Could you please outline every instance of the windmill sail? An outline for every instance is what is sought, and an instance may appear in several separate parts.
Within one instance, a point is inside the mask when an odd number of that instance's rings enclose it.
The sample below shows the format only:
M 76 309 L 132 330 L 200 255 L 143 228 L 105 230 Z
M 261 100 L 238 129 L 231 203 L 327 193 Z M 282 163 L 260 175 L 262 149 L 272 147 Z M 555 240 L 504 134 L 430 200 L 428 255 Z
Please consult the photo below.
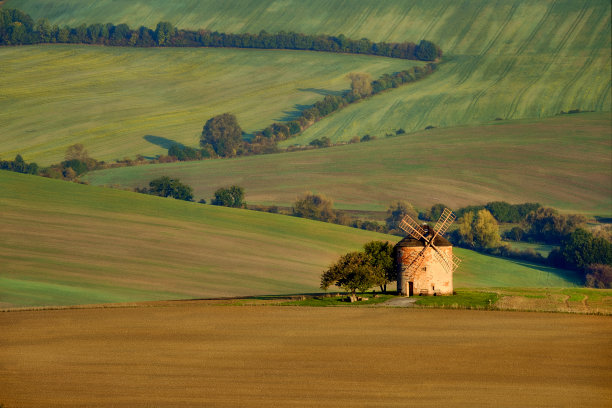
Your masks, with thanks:
M 405 231 L 415 239 L 423 239 L 427 240 L 426 236 L 427 232 L 421 227 L 421 225 L 409 216 L 407 214 L 402 220 L 399 225 L 401 229 Z

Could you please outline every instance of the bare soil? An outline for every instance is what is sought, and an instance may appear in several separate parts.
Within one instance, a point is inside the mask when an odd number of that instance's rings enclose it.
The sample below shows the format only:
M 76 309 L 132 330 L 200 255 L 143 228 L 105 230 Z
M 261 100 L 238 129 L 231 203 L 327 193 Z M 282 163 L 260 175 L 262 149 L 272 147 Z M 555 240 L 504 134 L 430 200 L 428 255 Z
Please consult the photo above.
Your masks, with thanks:
M 388 308 L 353 309 L 263 306 L 220 306 L 221 302 L 152 302 L 128 307 L 2 312 L 0 318 L 0 402 L 5 408 L 34 407 L 268 406 L 404 406 L 410 401 L 418 401 L 419 406 L 609 406 L 612 395 L 609 379 L 612 374 L 612 322 L 609 317 L 560 314 Z

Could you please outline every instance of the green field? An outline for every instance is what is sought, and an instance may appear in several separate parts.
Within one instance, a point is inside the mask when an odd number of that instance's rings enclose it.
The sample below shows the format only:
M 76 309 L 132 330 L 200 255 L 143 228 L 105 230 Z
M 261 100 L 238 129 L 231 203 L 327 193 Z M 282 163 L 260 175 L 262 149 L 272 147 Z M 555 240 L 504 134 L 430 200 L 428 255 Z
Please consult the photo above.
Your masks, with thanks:
M 79 142 L 84 144 L 92 156 L 102 160 L 113 160 L 138 155 L 153 156 L 166 153 L 172 141 L 194 146 L 198 144 L 204 123 L 212 116 L 226 112 L 234 112 L 246 133 L 256 131 L 276 121 L 293 118 L 302 106 L 310 104 L 327 94 L 349 88 L 350 81 L 345 77 L 350 71 L 367 72 L 375 77 L 411 66 L 417 62 L 387 58 L 310 52 L 220 49 L 150 49 L 64 45 L 45 46 L 0 47 L 0 158 L 11 159 L 20 152 L 26 160 L 46 165 L 63 160 L 63 154 L 69 145 Z
M 437 129 L 363 143 L 309 151 L 231 159 L 119 168 L 93 172 L 86 177 L 89 182 L 100 185 L 143 186 L 155 177 L 163 175 L 173 176 L 194 187 L 196 197 L 209 199 L 218 187 L 237 184 L 245 188 L 247 203 L 291 206 L 298 195 L 309 190 L 325 194 L 334 200 L 336 207 L 348 209 L 385 210 L 392 200 L 403 199 L 422 209 L 440 201 L 454 208 L 462 206 L 501 200 L 512 202 L 540 202 L 563 210 L 609 216 L 612 205 L 612 181 L 609 176 L 612 165 L 612 141 L 610 137 L 610 114 L 590 113 L 574 115 L 565 115 L 549 119 L 493 122 L 485 126 Z
M 37 0 L 9 0 L 4 6 L 21 8 L 36 17 L 48 17 L 51 22 L 71 25 L 104 21 L 125 22 L 135 27 L 143 24 L 153 27 L 159 20 L 168 20 L 180 27 L 199 28 L 231 32 L 290 31 L 309 33 L 343 34 L 355 38 L 366 37 L 375 41 L 415 41 L 426 38 L 439 44 L 445 52 L 445 62 L 435 75 L 415 85 L 401 88 L 348 108 L 313 126 L 299 138 L 285 144 L 306 143 L 313 138 L 326 136 L 334 140 L 345 140 L 366 134 L 380 135 L 399 128 L 414 132 L 428 126 L 445 127 L 486 122 L 499 117 L 504 119 L 546 117 L 571 109 L 611 111 L 610 59 L 611 55 L 610 3 L 606 0 L 514 1 L 467 0 L 459 2 L 449 0 L 391 1 L 382 3 L 374 0 L 355 2 L 318 0 L 306 2 L 295 0 L 270 2 L 258 1 L 230 1 L 226 2 L 186 0 L 179 2 L 146 1 L 123 2 L 115 0 L 103 0 L 84 6 L 77 0 L 60 0 L 52 2 Z M 234 111 L 245 114 L 239 106 Z M 149 132 L 155 134 L 156 128 L 152 126 Z
M 192 203 L 0 171 L 0 226 L 0 261 L 2 268 L 0 279 L 0 307 L 79 304 L 228 296 L 319 292 L 319 277 L 323 270 L 345 252 L 357 249 L 371 239 L 388 239 L 396 242 L 399 238 L 325 223 L 278 215 Z M 456 254 L 464 260 L 455 277 L 455 286 L 481 287 L 485 286 L 562 287 L 573 286 L 579 281 L 575 275 L 565 271 L 485 256 L 459 248 Z

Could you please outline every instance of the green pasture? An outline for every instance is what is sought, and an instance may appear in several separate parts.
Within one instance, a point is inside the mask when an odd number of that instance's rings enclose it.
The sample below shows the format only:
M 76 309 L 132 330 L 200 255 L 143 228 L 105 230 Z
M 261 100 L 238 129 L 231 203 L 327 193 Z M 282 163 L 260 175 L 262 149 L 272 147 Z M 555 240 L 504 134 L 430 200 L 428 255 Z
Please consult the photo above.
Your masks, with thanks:
M 400 128 L 410 132 L 430 126 L 445 127 L 486 122 L 495 119 L 542 118 L 573 109 L 607 111 L 611 109 L 611 55 L 610 2 L 606 0 L 547 0 L 534 2 L 529 0 L 498 1 L 482 0 L 396 0 L 381 2 L 377 0 L 347 2 L 342 0 L 284 1 L 216 1 L 184 0 L 180 2 L 138 1 L 101 0 L 84 6 L 80 0 L 8 0 L 5 6 L 23 9 L 36 17 L 47 17 L 54 23 L 74 25 L 104 21 L 124 22 L 136 27 L 143 24 L 152 27 L 162 19 L 185 28 L 203 28 L 228 32 L 291 31 L 310 33 L 344 34 L 353 38 L 365 37 L 375 41 L 416 41 L 425 38 L 440 44 L 445 53 L 444 62 L 437 73 L 426 80 L 388 92 L 339 112 L 311 127 L 299 138 L 284 144 L 306 144 L 312 139 L 325 136 L 337 141 L 367 134 L 380 136 Z M 232 110 L 241 115 L 249 114 L 236 104 Z M 288 103 L 289 108 L 303 102 L 297 101 Z M 322 65 L 332 70 L 332 62 Z
M 519 242 L 513 241 L 504 241 L 504 243 L 510 245 L 512 248 L 520 250 L 527 250 L 532 249 L 543 256 L 543 257 L 547 257 L 552 250 L 559 247 L 558 246 L 546 244 L 538 243 Z
M 482 126 L 468 126 L 446 129 L 436 129 L 361 143 L 316 150 L 224 160 L 214 160 L 120 168 L 92 172 L 84 178 L 89 182 L 98 185 L 117 185 L 128 188 L 145 185 L 154 178 L 164 175 L 175 177 L 194 187 L 196 198 L 210 199 L 217 188 L 237 184 L 245 188 L 247 203 L 291 206 L 298 196 L 307 191 L 324 194 L 333 199 L 337 208 L 385 211 L 392 200 L 403 199 L 423 209 L 441 201 L 452 208 L 501 200 L 514 203 L 537 202 L 564 210 L 599 215 L 609 214 L 612 207 L 612 182 L 609 175 L 612 164 L 612 142 L 610 138 L 610 115 L 606 113 L 588 113 L 562 116 L 541 120 L 501 121 Z
M 226 112 L 234 112 L 246 133 L 258 130 L 276 121 L 293 119 L 302 107 L 321 99 L 325 95 L 349 88 L 350 81 L 345 76 L 350 72 L 368 72 L 374 77 L 410 67 L 417 62 L 378 57 L 287 51 L 217 49 L 147 49 L 91 46 L 43 45 L 42 46 L 0 47 L 0 159 L 11 159 L 20 152 L 26 160 L 45 165 L 61 161 L 67 146 L 82 142 L 93 157 L 103 160 L 114 160 L 137 155 L 152 156 L 165 153 L 173 142 L 197 146 L 204 122 L 213 116 Z
M 375 239 L 396 241 L 400 238 L 320 222 L 279 215 L 186 202 L 8 172 L 0 170 L 0 223 L 2 230 L 0 237 L 0 307 L 82 304 L 152 300 L 318 292 L 320 274 L 343 253 L 360 248 L 365 242 Z M 568 272 L 526 263 L 509 261 L 458 249 L 456 254 L 464 260 L 455 277 L 455 287 L 509 286 L 536 287 L 571 287 L 578 283 L 576 276 Z

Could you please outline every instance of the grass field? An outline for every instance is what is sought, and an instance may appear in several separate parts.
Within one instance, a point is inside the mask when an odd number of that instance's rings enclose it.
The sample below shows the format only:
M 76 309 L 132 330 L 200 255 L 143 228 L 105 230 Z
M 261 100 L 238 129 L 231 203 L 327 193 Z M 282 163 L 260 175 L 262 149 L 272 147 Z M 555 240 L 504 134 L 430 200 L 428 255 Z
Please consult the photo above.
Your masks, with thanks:
M 173 141 L 197 147 L 204 122 L 215 115 L 233 111 L 246 132 L 256 131 L 276 121 L 292 119 L 302 107 L 321 99 L 323 95 L 350 88 L 350 81 L 344 77 L 350 72 L 368 72 L 374 77 L 404 69 L 418 63 L 387 58 L 307 52 L 221 49 L 147 49 L 91 46 L 47 45 L 48 46 L 0 47 L 0 158 L 11 159 L 20 152 L 26 160 L 45 165 L 61 161 L 67 146 L 78 142 L 83 143 L 93 157 L 103 160 L 120 159 L 137 155 L 153 156 L 166 153 Z
M 245 188 L 247 202 L 290 206 L 299 194 L 309 190 L 324 194 L 333 199 L 337 207 L 348 209 L 385 210 L 392 200 L 402 199 L 422 208 L 441 202 L 455 208 L 465 205 L 501 200 L 512 202 L 538 202 L 565 210 L 600 215 L 610 214 L 612 206 L 612 181 L 609 176 L 612 165 L 612 142 L 610 138 L 610 114 L 589 113 L 574 115 L 565 115 L 549 119 L 493 122 L 486 126 L 437 129 L 364 143 L 311 151 L 233 159 L 120 168 L 93 172 L 85 178 L 92 183 L 101 185 L 142 186 L 159 175 L 173 176 L 194 187 L 196 197 L 209 199 L 218 187 L 237 184 Z
M 37 17 L 47 17 L 54 23 L 78 24 L 105 21 L 153 26 L 160 20 L 169 20 L 181 27 L 237 32 L 249 32 L 290 30 L 307 33 L 343 34 L 356 38 L 366 37 L 372 40 L 398 41 L 428 39 L 440 44 L 446 55 L 446 61 L 435 75 L 415 85 L 401 88 L 348 108 L 313 126 L 299 138 L 285 144 L 305 143 L 314 138 L 326 136 L 334 140 L 347 140 L 356 135 L 380 135 L 399 128 L 414 132 L 428 126 L 444 127 L 487 122 L 498 117 L 504 119 L 546 117 L 572 109 L 611 111 L 610 56 L 611 58 L 610 2 L 605 0 L 551 0 L 535 2 L 527 0 L 502 1 L 396 0 L 382 3 L 374 0 L 355 2 L 318 0 L 306 2 L 295 0 L 270 2 L 262 1 L 232 1 L 226 2 L 186 0 L 180 2 L 136 1 L 129 4 L 115 0 L 103 0 L 84 6 L 77 0 L 42 1 L 38 0 L 9 0 L 4 7 L 18 7 Z M 247 114 L 240 106 L 231 106 L 238 114 Z M 331 69 L 334 63 L 326 63 L 323 67 Z M 149 133 L 155 134 L 156 128 L 151 126 Z
M 400 238 L 335 225 L 279 215 L 192 203 L 0 171 L 0 222 L 2 229 L 0 236 L 0 307 L 82 304 L 265 294 L 318 293 L 320 274 L 343 253 L 360 248 L 365 242 L 375 239 L 396 241 Z M 455 277 L 455 287 L 474 286 L 572 287 L 580 280 L 570 272 L 480 255 L 474 252 L 458 249 L 456 254 L 464 260 Z
M 410 405 L 409 401 L 418 401 L 418 406 L 489 407 L 543 406 L 566 407 L 602 407 L 609 404 L 612 355 L 609 345 L 612 331 L 609 317 L 559 314 L 377 308 L 241 307 L 218 307 L 197 301 L 129 308 L 40 311 L 0 313 L 0 398 L 5 407 L 87 407 L 213 406 L 217 407 L 322 406 L 390 407 Z

